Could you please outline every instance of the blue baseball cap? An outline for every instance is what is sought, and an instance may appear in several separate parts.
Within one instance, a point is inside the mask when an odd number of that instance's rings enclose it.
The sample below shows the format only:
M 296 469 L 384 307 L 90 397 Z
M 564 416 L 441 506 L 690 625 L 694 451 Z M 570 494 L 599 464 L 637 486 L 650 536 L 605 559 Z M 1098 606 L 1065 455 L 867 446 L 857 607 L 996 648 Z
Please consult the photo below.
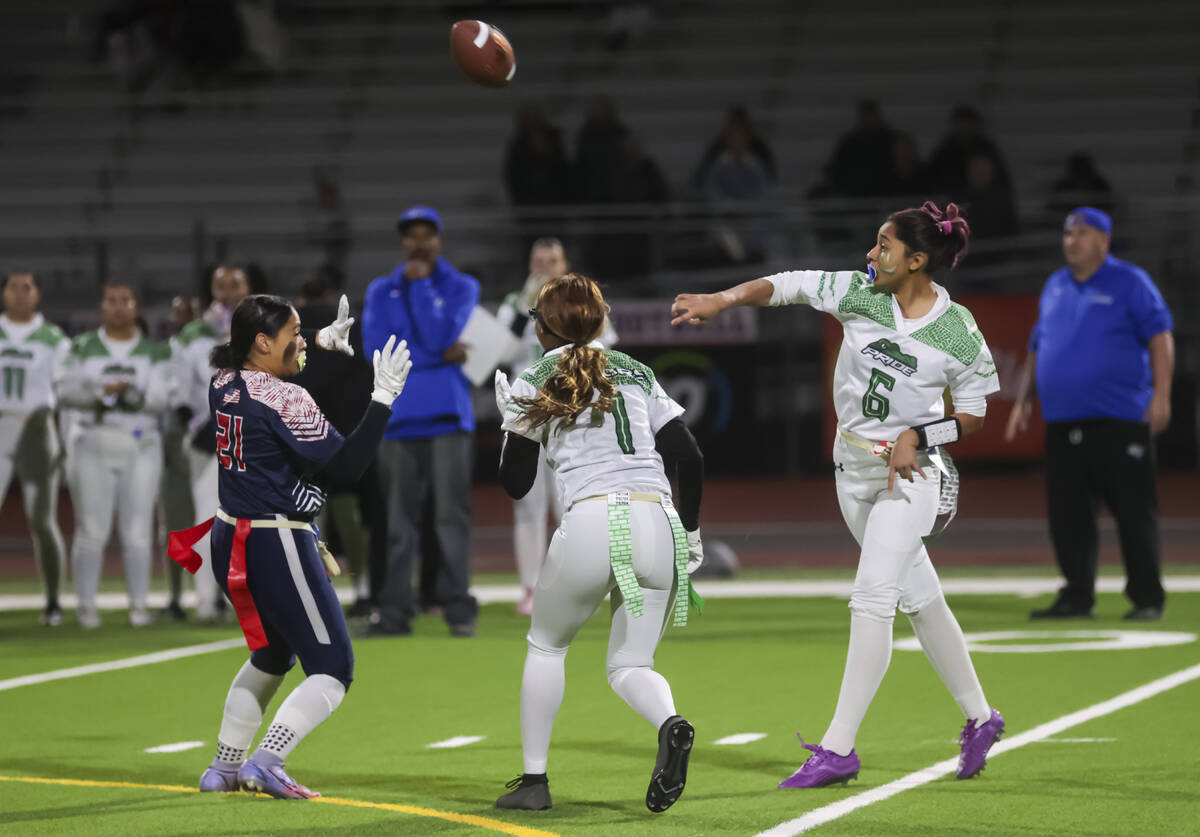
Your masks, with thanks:
M 416 205 L 407 209 L 401 216 L 397 224 L 398 231 L 403 234 L 408 226 L 414 223 L 420 222 L 432 224 L 440 235 L 443 230 L 439 214 L 431 207 L 420 205 Z
M 1064 225 L 1064 230 L 1076 226 L 1085 225 L 1090 226 L 1107 235 L 1111 235 L 1112 229 L 1112 220 L 1108 214 L 1094 207 L 1082 206 L 1074 209 L 1067 215 Z

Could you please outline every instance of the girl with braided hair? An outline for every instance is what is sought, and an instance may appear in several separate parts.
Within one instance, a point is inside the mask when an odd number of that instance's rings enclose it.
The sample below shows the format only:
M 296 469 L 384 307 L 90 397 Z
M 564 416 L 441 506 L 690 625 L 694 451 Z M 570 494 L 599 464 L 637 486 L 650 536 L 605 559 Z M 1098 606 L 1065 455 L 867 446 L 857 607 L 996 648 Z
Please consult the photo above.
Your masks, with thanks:
M 649 368 L 622 353 L 604 349 L 598 341 L 608 308 L 595 282 L 571 272 L 544 285 L 530 314 L 546 355 L 509 386 L 506 376 L 498 371 L 495 386 L 504 432 L 499 471 L 502 484 L 512 497 L 521 498 L 535 481 L 542 447 L 566 509 L 536 583 L 521 692 L 521 723 L 524 769 L 497 801 L 500 808 L 542 810 L 552 807 L 546 774 L 551 729 L 565 690 L 565 655 L 574 636 L 607 595 L 611 594 L 612 624 L 607 660 L 608 680 L 615 692 L 658 731 L 658 752 L 645 802 L 652 812 L 666 811 L 682 794 L 695 730 L 676 711 L 669 683 L 653 669 L 654 652 L 669 618 L 676 626 L 686 623 L 691 573 L 703 561 L 698 519 L 703 468 L 701 453 L 681 417 L 684 410 L 665 393 Z M 669 474 L 678 473 L 679 509 L 672 504 Z
M 753 280 L 716 294 L 679 294 L 672 307 L 672 324 L 699 324 L 730 306 L 806 304 L 837 317 L 845 330 L 833 380 L 838 429 L 833 448 L 837 493 L 844 519 L 862 549 L 850 601 L 851 629 L 845 672 L 834 717 L 819 745 L 803 745 L 814 753 L 780 788 L 812 788 L 857 778 L 860 762 L 854 748 L 856 733 L 889 664 L 892 644 L 892 625 L 897 607 L 908 615 L 921 646 L 967 719 L 961 737 L 957 778 L 968 779 L 983 770 L 989 749 L 1005 729 L 1003 718 L 985 699 L 957 621 L 949 609 L 925 547 L 939 516 L 947 523 L 956 505 L 958 477 L 943 447 L 983 428 L 987 397 L 1000 389 L 990 352 L 969 311 L 953 302 L 941 284 L 966 254 L 970 229 L 953 202 L 943 210 L 929 201 L 921 207 L 902 210 L 887 216 L 867 257 L 868 271 L 791 271 Z M 955 411 L 946 417 L 942 394 L 949 387 Z

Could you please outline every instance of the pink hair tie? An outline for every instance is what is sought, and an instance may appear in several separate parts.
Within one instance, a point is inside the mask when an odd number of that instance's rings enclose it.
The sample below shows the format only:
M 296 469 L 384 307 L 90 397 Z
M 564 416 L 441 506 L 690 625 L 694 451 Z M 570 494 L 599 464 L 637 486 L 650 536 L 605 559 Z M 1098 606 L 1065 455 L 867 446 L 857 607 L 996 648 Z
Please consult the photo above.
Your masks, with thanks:
M 936 222 L 938 229 L 945 235 L 951 235 L 953 232 L 953 225 L 951 221 L 947 220 Z

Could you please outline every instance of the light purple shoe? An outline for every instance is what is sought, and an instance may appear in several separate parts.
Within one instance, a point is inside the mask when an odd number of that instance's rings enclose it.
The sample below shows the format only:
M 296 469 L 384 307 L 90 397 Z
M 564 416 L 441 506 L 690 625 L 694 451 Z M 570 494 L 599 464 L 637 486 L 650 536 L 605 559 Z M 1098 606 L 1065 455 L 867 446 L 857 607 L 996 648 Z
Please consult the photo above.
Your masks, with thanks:
M 1001 714 L 992 708 L 990 719 L 978 726 L 973 718 L 964 727 L 959 739 L 961 749 L 956 774 L 958 779 L 969 779 L 981 772 L 985 768 L 987 754 L 995 742 L 1001 738 L 1005 728 L 1005 723 Z
M 237 772 L 237 782 L 243 790 L 264 793 L 278 799 L 306 799 L 320 797 L 320 793 L 311 790 L 293 780 L 283 769 L 284 765 L 265 765 L 256 763 L 252 760 L 247 760 Z
M 778 787 L 782 789 L 805 788 L 817 788 L 840 782 L 844 785 L 850 780 L 858 777 L 861 762 L 853 749 L 848 755 L 842 756 L 820 746 L 806 744 L 798 732 L 797 734 L 804 748 L 814 752 L 793 775 L 779 783 Z
M 201 776 L 198 789 L 202 792 L 235 792 L 239 790 L 238 773 L 237 768 L 223 769 L 210 765 Z

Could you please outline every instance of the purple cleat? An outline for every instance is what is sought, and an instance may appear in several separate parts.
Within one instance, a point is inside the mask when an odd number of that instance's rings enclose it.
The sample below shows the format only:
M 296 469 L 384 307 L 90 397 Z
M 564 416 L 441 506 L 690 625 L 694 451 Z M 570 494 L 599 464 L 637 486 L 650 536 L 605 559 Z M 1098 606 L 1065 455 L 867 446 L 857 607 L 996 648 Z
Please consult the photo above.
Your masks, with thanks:
M 278 799 L 306 799 L 320 797 L 321 794 L 295 782 L 283 769 L 284 765 L 266 765 L 255 763 L 252 759 L 245 762 L 237 772 L 237 782 L 243 790 L 267 794 Z
M 850 780 L 858 777 L 860 761 L 854 750 L 844 757 L 818 745 L 809 745 L 804 742 L 802 737 L 797 733 L 804 748 L 814 752 L 793 775 L 779 783 L 778 787 L 783 789 L 823 787 L 838 782 L 845 784 Z
M 236 767 L 227 768 L 225 769 L 210 765 L 201 776 L 198 789 L 202 792 L 235 792 L 239 790 L 238 771 Z
M 969 779 L 981 772 L 985 768 L 987 754 L 995 742 L 1001 738 L 1005 728 L 1005 723 L 1001 714 L 993 708 L 990 717 L 986 722 L 978 726 L 973 718 L 964 727 L 959 739 L 961 750 L 956 773 L 958 779 Z

